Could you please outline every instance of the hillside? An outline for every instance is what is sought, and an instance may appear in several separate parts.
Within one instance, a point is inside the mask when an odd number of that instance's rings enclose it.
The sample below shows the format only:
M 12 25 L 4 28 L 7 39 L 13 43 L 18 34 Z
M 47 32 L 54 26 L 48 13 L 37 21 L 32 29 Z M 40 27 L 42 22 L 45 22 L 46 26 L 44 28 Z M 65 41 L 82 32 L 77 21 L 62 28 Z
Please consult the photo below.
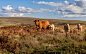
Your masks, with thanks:
M 41 19 L 37 18 L 25 17 L 0 17 L 0 26 L 3 26 L 0 29 L 0 54 L 85 54 L 86 52 L 86 27 L 85 29 L 86 25 L 86 21 L 80 21 L 66 20 L 50 19 Z M 48 20 L 50 23 L 51 24 L 53 23 L 57 27 L 54 32 L 54 35 L 51 30 L 42 30 L 42 32 L 36 30 L 36 27 L 34 22 L 32 22 L 36 19 L 43 20 Z M 66 23 L 70 23 L 71 31 L 68 37 L 66 35 L 64 29 L 64 24 Z M 77 28 L 77 24 L 80 23 L 82 24 L 82 32 L 78 32 Z M 75 33 L 76 32 L 78 33 Z
M 76 24 L 81 23 L 82 24 L 86 24 L 86 21 L 78 21 L 74 20 L 76 21 L 72 20 L 65 20 L 53 19 L 44 19 L 38 18 L 26 17 L 0 17 L 0 22 L 1 26 L 12 25 L 12 24 L 15 25 L 15 24 L 18 25 L 22 24 L 23 26 L 23 24 L 28 25 L 26 24 L 35 25 L 33 21 L 36 19 L 41 20 L 47 20 L 51 23 L 50 24 L 54 23 L 52 24 L 59 25 L 64 25 L 65 23 Z

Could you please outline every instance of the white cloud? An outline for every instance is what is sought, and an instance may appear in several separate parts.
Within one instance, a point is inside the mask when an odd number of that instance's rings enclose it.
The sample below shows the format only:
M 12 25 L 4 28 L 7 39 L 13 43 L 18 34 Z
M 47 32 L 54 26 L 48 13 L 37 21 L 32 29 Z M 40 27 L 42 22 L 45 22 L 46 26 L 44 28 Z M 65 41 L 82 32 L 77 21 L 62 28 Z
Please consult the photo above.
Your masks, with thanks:
M 63 2 L 66 4 L 61 3 L 49 2 L 42 1 L 38 2 L 33 1 L 33 3 L 38 4 L 43 4 L 47 5 L 54 6 L 57 8 L 53 10 L 46 9 L 46 10 L 41 9 L 37 11 L 37 10 L 35 11 L 40 12 L 44 11 L 53 12 L 58 14 L 62 13 L 64 16 L 65 17 L 84 17 L 86 16 L 81 14 L 86 14 L 86 7 L 85 9 L 86 4 L 86 0 L 73 0 L 76 2 L 71 2 L 73 3 L 66 1 Z M 57 6 L 62 6 L 60 7 Z M 80 2 L 81 2 L 81 3 L 80 4 Z M 82 7 L 83 7 L 83 8 L 82 9 Z M 43 11 L 40 11 L 41 10 Z
M 23 13 L 0 13 L 0 16 L 7 17 L 14 17 L 19 16 L 23 16 Z
M 41 9 L 43 8 L 35 10 L 35 12 L 41 12 L 45 11 L 49 12 L 53 12 L 53 10 L 45 9 Z
M 33 3 L 38 4 L 43 4 L 53 6 L 63 6 L 63 4 L 61 3 L 50 2 L 46 2 L 42 1 L 38 2 L 33 1 Z
M 18 8 L 14 9 L 11 7 L 10 6 L 12 5 L 8 5 L 4 7 L 3 6 L 1 11 L 0 9 L 0 16 L 4 17 L 2 16 L 7 17 L 9 17 L 22 16 L 25 14 L 31 14 L 37 12 L 42 12 L 46 11 L 49 12 L 53 12 L 53 10 L 45 9 L 42 8 L 38 9 L 29 8 L 25 8 L 23 5 L 23 7 L 19 6 Z
M 63 1 L 67 4 L 69 4 L 69 2 L 67 1 Z
M 40 8 L 41 9 L 35 9 L 22 7 L 19 6 L 17 9 L 14 9 L 18 12 L 23 13 L 30 13 L 41 12 L 45 11 L 52 12 L 52 10 Z
M 67 6 L 65 10 L 70 11 L 73 13 L 80 13 L 84 10 L 83 9 L 77 6 L 70 5 L 68 6 Z
M 68 14 L 68 12 L 62 12 L 63 15 Z
M 73 0 L 76 1 L 86 1 L 86 0 Z
M 78 5 L 80 7 L 86 7 L 86 0 L 75 0 L 77 6 Z
M 60 17 L 86 17 L 86 15 L 74 14 L 69 14 L 71 15 L 66 15 Z
M 61 17 L 80 17 L 80 15 L 74 14 L 75 15 L 71 14 L 69 15 L 65 15 Z
M 23 16 L 25 14 L 30 14 L 38 12 L 44 12 L 44 11 L 48 12 L 52 12 L 57 14 L 61 14 L 60 13 L 64 15 L 64 16 L 61 17 L 86 17 L 86 0 L 73 0 L 76 1 L 72 3 L 67 1 L 64 1 L 65 4 L 61 3 L 49 2 L 42 1 L 38 2 L 33 1 L 33 3 L 39 4 L 43 4 L 52 6 L 56 6 L 53 8 L 56 8 L 52 10 L 48 9 L 44 8 L 46 9 L 42 8 L 36 9 L 30 8 L 26 8 L 23 6 L 24 7 L 20 6 L 17 8 L 14 9 L 10 6 L 12 5 L 3 6 L 1 10 L 0 11 L 0 16 L 10 16 L 8 17 L 12 16 L 11 17 L 19 16 Z M 57 6 L 62 6 L 60 7 Z M 81 3 L 80 4 L 80 2 L 81 2 Z
M 66 5 L 68 6 L 64 6 L 58 9 L 60 10 L 57 11 L 61 11 L 64 15 L 64 13 L 68 14 L 66 13 L 77 14 L 75 13 L 79 14 L 83 13 L 83 8 L 81 8 L 77 6 L 71 5 Z
M 66 5 L 68 6 L 64 6 L 60 8 L 61 13 L 65 16 L 60 16 L 63 17 L 86 17 L 86 7 L 83 8 L 77 5 Z
M 8 5 L 4 7 L 1 8 L 4 10 L 10 10 L 14 8 L 10 7 L 12 5 Z
M 38 4 L 43 4 L 47 5 L 54 6 L 57 8 L 53 10 L 51 10 L 49 11 L 49 8 L 48 11 L 48 12 L 52 12 L 59 14 L 61 13 L 65 16 L 62 17 L 86 17 L 86 0 L 73 0 L 76 2 L 71 2 L 73 3 L 66 1 L 63 2 L 66 4 L 61 3 L 49 2 L 42 1 L 38 2 L 33 1 L 33 3 Z M 62 7 L 57 7 L 60 6 Z M 47 10 L 46 9 L 46 11 L 47 11 Z
M 21 10 L 25 11 L 27 9 L 24 7 L 19 6 L 18 9 L 19 11 L 23 11 Z
M 34 0 L 33 3 L 36 3 L 36 4 L 46 4 L 46 5 L 51 5 L 51 6 L 62 6 L 62 7 L 59 7 L 60 12 L 58 12 L 57 8 L 56 10 L 55 9 L 51 11 L 54 12 L 56 11 L 57 13 L 61 13 L 62 12 L 63 14 L 67 14 L 68 12 L 72 12 L 72 13 L 82 13 L 83 12 L 83 9 L 77 6 L 75 6 L 75 3 L 71 3 L 67 1 L 64 1 L 66 4 L 68 4 L 68 5 L 66 5 L 62 3 L 55 3 L 55 2 L 44 2 L 45 1 L 35 2 Z M 58 7 L 55 7 L 58 8 Z M 70 3 L 70 4 L 69 3 Z M 70 5 L 71 4 L 71 5 Z
M 58 14 L 62 12 L 58 11 L 57 11 Z

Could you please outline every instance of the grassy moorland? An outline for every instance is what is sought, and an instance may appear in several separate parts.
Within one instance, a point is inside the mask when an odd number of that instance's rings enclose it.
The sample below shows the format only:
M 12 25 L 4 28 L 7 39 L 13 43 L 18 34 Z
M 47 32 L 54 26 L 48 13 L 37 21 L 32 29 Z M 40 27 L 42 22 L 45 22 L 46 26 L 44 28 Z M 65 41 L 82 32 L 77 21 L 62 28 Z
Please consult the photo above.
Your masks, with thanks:
M 86 54 L 86 27 L 85 29 L 86 25 L 86 21 L 80 21 L 64 20 L 48 19 L 30 18 L 32 17 L 0 17 L 0 27 L 1 25 L 0 32 L 0 54 L 4 54 L 2 53 L 7 54 Z M 42 32 L 36 30 L 36 28 L 34 22 L 32 22 L 36 19 L 41 20 L 48 20 L 50 23 L 51 24 L 53 23 L 56 27 L 54 33 L 54 35 L 51 30 L 45 30 L 47 31 L 42 30 Z M 70 34 L 67 38 L 65 33 L 64 30 L 64 24 L 66 23 L 70 23 L 71 25 L 70 24 L 71 30 Z M 77 28 L 77 24 L 80 23 L 81 23 L 83 27 L 82 32 L 78 32 Z
M 74 20 L 76 21 L 72 20 L 62 20 L 50 19 L 44 19 L 38 18 L 26 17 L 0 17 L 0 23 L 3 27 L 3 24 L 7 25 L 8 24 L 4 22 L 8 22 L 9 25 L 10 23 L 14 25 L 17 24 L 15 25 L 19 24 L 17 25 L 23 24 L 21 25 L 25 24 L 24 25 L 30 24 L 31 25 L 35 25 L 33 21 L 36 19 L 39 20 L 47 20 L 51 23 L 50 24 L 54 23 L 52 24 L 59 25 L 64 25 L 65 23 L 76 24 L 80 23 L 84 25 L 86 24 L 86 21 L 78 21 Z

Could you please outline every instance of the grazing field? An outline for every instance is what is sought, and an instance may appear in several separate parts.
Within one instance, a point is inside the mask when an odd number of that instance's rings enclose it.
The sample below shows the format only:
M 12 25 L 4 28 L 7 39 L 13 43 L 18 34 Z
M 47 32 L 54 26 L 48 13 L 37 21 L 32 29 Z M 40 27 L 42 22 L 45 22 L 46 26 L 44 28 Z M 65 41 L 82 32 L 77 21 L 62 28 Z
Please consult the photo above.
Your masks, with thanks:
M 4 54 L 2 53 L 7 54 L 50 54 L 48 53 L 53 54 L 86 54 L 86 21 L 80 21 L 64 20 L 48 19 L 43 19 L 28 17 L 0 17 L 0 54 Z M 47 20 L 51 23 L 49 24 L 54 24 L 56 28 L 55 27 L 54 35 L 53 32 L 50 30 L 42 30 L 42 32 L 36 30 L 36 27 L 34 22 L 32 22 L 36 19 L 41 20 Z M 70 34 L 67 38 L 64 30 L 64 24 L 67 23 L 71 24 L 70 27 L 71 29 Z M 78 32 L 77 28 L 77 24 L 80 24 L 78 23 L 82 24 L 82 32 Z

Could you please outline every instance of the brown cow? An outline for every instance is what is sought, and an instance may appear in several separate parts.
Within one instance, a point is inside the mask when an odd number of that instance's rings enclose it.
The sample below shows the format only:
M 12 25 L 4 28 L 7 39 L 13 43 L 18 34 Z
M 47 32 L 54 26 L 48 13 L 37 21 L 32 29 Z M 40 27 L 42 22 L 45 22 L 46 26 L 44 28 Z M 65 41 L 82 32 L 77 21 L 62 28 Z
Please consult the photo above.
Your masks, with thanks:
M 67 37 L 67 39 L 70 34 L 70 28 L 69 24 L 65 24 L 64 27 L 65 32 Z
M 38 30 L 39 28 L 41 32 L 42 27 L 43 29 L 47 29 L 48 24 L 49 26 L 49 21 L 42 21 L 36 20 L 34 21 L 37 29 Z
M 65 32 L 70 32 L 70 28 L 69 24 L 65 24 L 64 27 Z

